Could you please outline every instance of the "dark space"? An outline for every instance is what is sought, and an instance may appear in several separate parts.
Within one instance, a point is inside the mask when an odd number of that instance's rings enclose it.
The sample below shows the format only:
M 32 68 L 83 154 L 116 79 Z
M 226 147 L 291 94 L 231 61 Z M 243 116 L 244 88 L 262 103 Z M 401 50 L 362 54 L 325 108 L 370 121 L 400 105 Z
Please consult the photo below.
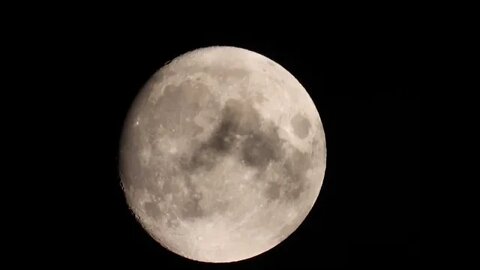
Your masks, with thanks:
M 73 264 L 102 265 L 114 267 L 132 266 L 142 269 L 148 266 L 158 269 L 270 269 L 299 266 L 304 269 L 342 268 L 364 266 L 380 266 L 386 269 L 416 265 L 423 252 L 419 236 L 424 175 L 420 173 L 424 122 L 421 79 L 427 60 L 426 35 L 418 28 L 395 23 L 383 24 L 359 22 L 295 25 L 288 27 L 247 27 L 228 30 L 171 27 L 167 32 L 157 26 L 159 22 L 121 22 L 107 20 L 88 24 L 75 24 L 65 36 L 56 36 L 59 41 L 47 49 L 63 55 L 55 65 L 56 75 L 70 82 L 64 89 L 55 94 L 56 106 L 49 114 L 61 114 L 69 119 L 55 140 L 67 153 L 58 172 L 66 183 L 56 186 L 56 196 L 60 196 L 66 205 L 51 203 L 48 213 L 60 220 L 47 228 L 46 239 L 55 239 L 51 258 L 60 257 Z M 266 253 L 239 263 L 214 265 L 187 260 L 161 247 L 141 227 L 127 207 L 120 185 L 118 151 L 122 125 L 134 97 L 154 72 L 176 56 L 193 49 L 213 45 L 228 45 L 246 48 L 265 55 L 289 70 L 304 86 L 314 101 L 323 121 L 327 145 L 327 170 L 322 190 L 314 207 L 302 225 L 286 240 Z

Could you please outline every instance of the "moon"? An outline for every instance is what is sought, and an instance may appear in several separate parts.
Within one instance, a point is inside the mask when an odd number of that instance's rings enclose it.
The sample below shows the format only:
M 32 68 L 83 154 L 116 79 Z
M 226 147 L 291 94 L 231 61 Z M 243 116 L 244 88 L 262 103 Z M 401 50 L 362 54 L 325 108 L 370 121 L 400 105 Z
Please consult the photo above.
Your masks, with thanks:
M 152 76 L 135 98 L 127 115 L 121 137 L 119 163 L 121 183 L 128 205 L 138 221 L 149 235 L 168 250 L 191 260 L 216 263 L 240 261 L 262 254 L 282 242 L 298 228 L 311 210 L 320 192 L 326 167 L 326 144 L 324 131 L 320 116 L 307 91 L 295 77 L 280 65 L 259 53 L 237 47 L 218 46 L 197 49 L 186 53 L 166 64 Z

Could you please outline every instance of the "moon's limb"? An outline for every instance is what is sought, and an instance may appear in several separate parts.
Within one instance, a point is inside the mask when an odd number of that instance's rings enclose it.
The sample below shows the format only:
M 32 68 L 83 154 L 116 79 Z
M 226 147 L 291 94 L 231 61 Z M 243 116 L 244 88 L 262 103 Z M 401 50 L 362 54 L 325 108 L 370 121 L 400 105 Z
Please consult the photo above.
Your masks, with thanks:
M 311 209 L 319 193 L 324 176 L 326 156 L 325 138 L 320 118 L 313 102 L 299 82 L 281 66 L 265 57 L 253 52 L 233 47 L 210 47 L 188 53 L 174 60 L 154 75 L 135 100 L 125 124 L 121 145 L 121 168 L 122 181 L 128 204 L 148 233 L 161 244 L 173 252 L 194 260 L 213 262 L 237 261 L 255 256 L 277 245 L 298 227 Z

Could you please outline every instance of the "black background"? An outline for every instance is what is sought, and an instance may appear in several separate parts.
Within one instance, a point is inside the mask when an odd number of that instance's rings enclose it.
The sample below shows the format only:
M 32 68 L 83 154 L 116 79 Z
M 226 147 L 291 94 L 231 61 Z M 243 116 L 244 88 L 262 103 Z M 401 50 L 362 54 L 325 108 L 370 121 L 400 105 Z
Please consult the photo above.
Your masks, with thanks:
M 162 22 L 154 20 L 142 21 L 129 17 L 101 19 L 101 14 L 93 21 L 81 21 L 47 35 L 56 41 L 36 48 L 43 54 L 40 65 L 60 90 L 47 92 L 49 125 L 60 131 L 49 137 L 63 153 L 54 171 L 59 180 L 54 186 L 48 207 L 44 207 L 42 218 L 49 220 L 47 240 L 55 244 L 50 258 L 64 258 L 67 262 L 94 264 L 100 262 L 110 266 L 151 266 L 162 269 L 178 268 L 199 269 L 268 269 L 299 266 L 309 269 L 326 267 L 377 266 L 388 268 L 414 265 L 423 254 L 420 236 L 423 200 L 424 176 L 421 172 L 425 123 L 422 79 L 425 75 L 430 47 L 427 28 L 405 25 L 404 21 L 352 20 L 316 21 L 286 25 L 269 22 L 222 30 L 218 22 L 208 26 L 197 26 L 194 22 L 182 28 L 174 21 Z M 232 264 L 210 264 L 191 261 L 169 252 L 158 244 L 142 229 L 128 209 L 120 185 L 118 170 L 118 148 L 123 122 L 133 99 L 150 76 L 166 62 L 189 50 L 212 45 L 238 46 L 258 52 L 272 59 L 290 71 L 304 86 L 314 101 L 324 125 L 328 150 L 326 175 L 319 198 L 305 221 L 290 237 L 270 251 L 248 260 Z M 38 129 L 46 128 L 44 121 Z M 59 196 L 64 203 L 58 204 Z

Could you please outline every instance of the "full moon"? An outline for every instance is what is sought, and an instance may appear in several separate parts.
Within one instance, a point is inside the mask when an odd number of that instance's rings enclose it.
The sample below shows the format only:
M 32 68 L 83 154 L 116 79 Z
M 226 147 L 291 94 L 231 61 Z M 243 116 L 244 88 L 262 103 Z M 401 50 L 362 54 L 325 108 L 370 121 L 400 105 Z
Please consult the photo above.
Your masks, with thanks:
M 283 241 L 297 229 L 311 210 L 320 192 L 326 166 L 326 142 L 320 115 L 306 90 L 295 77 L 279 64 L 258 53 L 237 47 L 218 46 L 198 49 L 181 55 L 164 66 L 152 76 L 134 100 L 125 121 L 120 144 L 120 176 L 127 203 L 138 221 L 149 235 L 165 248 L 188 259 L 206 262 L 230 262 L 244 260 L 266 252 Z

